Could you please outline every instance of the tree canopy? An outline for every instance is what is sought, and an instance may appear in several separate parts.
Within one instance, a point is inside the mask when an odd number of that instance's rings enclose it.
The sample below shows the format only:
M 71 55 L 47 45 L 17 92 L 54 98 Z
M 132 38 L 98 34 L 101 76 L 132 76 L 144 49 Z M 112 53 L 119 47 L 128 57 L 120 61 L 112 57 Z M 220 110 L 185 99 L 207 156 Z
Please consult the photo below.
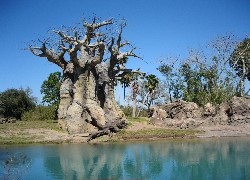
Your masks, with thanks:
M 61 78 L 62 80 L 61 73 L 59 72 L 55 72 L 50 74 L 47 80 L 43 81 L 41 88 L 41 93 L 44 94 L 43 99 L 42 97 L 42 102 L 44 103 L 48 103 L 48 105 L 54 105 L 58 106 L 59 105 L 60 97 L 60 92 Z
M 31 91 L 29 88 L 25 89 L 16 89 L 12 88 L 14 89 L 7 89 L 6 91 L 2 92 L 0 92 L 0 114 L 2 114 L 6 117 L 14 117 L 18 119 L 20 119 L 23 112 L 30 110 L 35 107 L 36 103 L 36 99 L 35 98 L 31 96 Z

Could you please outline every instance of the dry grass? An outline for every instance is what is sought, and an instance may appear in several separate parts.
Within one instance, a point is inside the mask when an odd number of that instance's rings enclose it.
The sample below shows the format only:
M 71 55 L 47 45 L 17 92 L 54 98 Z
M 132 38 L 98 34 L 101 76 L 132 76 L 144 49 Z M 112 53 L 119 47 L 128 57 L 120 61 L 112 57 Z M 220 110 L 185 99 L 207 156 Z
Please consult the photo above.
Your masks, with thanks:
M 52 130 L 60 132 L 62 132 L 62 130 L 60 130 L 58 126 L 57 121 L 17 121 L 16 123 L 4 124 L 0 124 L 0 144 L 26 144 L 38 142 L 39 140 L 44 138 L 45 134 L 39 133 L 35 133 L 41 131 L 41 129 Z M 35 131 L 32 133 L 28 132 L 32 129 Z

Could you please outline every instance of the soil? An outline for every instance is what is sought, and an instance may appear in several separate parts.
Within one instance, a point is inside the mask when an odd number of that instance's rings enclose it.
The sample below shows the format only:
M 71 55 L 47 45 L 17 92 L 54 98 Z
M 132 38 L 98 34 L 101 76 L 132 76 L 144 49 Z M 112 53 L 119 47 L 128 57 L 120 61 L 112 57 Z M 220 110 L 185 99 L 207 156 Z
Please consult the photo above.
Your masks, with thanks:
M 250 138 L 250 125 L 248 124 L 244 124 L 235 126 L 229 125 L 220 125 L 206 126 L 202 126 L 196 129 L 203 130 L 206 132 L 203 134 L 198 134 L 197 137 L 202 138 L 219 137 L 234 137 L 249 136 Z
M 23 144 L 32 143 L 83 143 L 87 141 L 88 137 L 88 133 L 84 134 L 78 134 L 70 135 L 66 132 L 54 129 L 50 129 L 46 127 L 42 128 L 37 128 L 31 127 L 33 128 L 21 129 L 10 129 L 0 132 L 0 144 L 15 144 L 19 143 Z M 197 138 L 228 137 L 233 137 L 250 136 L 250 124 L 245 124 L 243 125 L 236 125 L 238 126 L 227 125 L 202 126 L 196 128 L 196 130 L 201 130 L 205 132 L 196 135 Z M 167 127 L 158 126 L 149 124 L 145 121 L 143 122 L 132 122 L 126 131 L 135 131 L 143 129 L 143 130 L 152 129 L 170 129 Z M 109 141 L 110 137 L 104 136 L 105 137 L 98 138 L 90 142 L 102 142 Z M 16 139 L 14 138 L 22 136 L 20 140 L 11 141 L 7 139 Z M 188 136 L 182 138 L 189 138 Z M 158 140 L 155 137 L 154 140 Z M 143 140 L 145 139 L 140 139 Z

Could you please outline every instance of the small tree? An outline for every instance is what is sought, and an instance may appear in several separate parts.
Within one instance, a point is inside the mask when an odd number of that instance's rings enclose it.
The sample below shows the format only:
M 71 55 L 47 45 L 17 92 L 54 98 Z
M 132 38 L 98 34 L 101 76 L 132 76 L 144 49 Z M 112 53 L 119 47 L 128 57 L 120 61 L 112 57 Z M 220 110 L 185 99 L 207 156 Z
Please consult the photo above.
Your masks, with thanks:
M 20 119 L 23 112 L 30 110 L 35 107 L 36 102 L 36 98 L 32 97 L 31 94 L 31 89 L 27 88 L 28 89 L 16 89 L 12 88 L 14 89 L 8 89 L 5 91 L 0 93 L 0 110 L 1 110 L 0 114 L 2 114 L 6 117 L 14 117 L 18 119 Z
M 41 93 L 45 95 L 43 96 L 42 100 L 42 103 L 48 103 L 48 105 L 54 105 L 58 106 L 59 105 L 60 97 L 60 92 L 61 78 L 62 80 L 61 73 L 59 72 L 55 72 L 50 74 L 47 80 L 43 81 L 41 88 Z
M 54 111 L 55 116 L 54 119 L 57 119 L 57 113 L 59 105 L 60 99 L 60 87 L 62 78 L 60 72 L 54 72 L 49 75 L 48 79 L 44 81 L 41 87 L 41 93 L 44 94 L 44 95 L 42 99 L 42 103 L 47 103 L 50 107 L 50 108 L 54 109 L 55 113 Z
M 159 78 L 152 74 L 150 74 L 145 77 L 145 81 L 141 84 L 139 89 L 140 95 L 142 99 L 142 103 L 141 107 L 138 112 L 138 115 L 136 116 L 139 116 L 142 109 L 144 105 L 147 106 L 148 111 L 150 107 L 155 99 L 156 99 L 155 96 L 157 92 L 156 90 L 159 84 Z
M 165 78 L 165 81 L 164 81 L 166 85 L 168 90 L 168 94 L 170 102 L 173 102 L 173 99 L 178 99 L 182 97 L 182 93 L 183 83 L 181 80 L 181 78 L 179 75 L 179 74 L 178 70 L 175 69 L 174 64 L 167 64 L 163 62 L 161 62 L 161 65 L 157 68 L 162 74 Z
M 139 79 L 140 79 L 144 78 L 145 74 L 145 73 L 140 72 L 140 69 L 133 71 L 130 73 L 126 74 L 123 78 L 119 79 L 118 79 L 121 83 L 123 85 L 124 91 L 124 98 L 125 96 L 125 88 L 131 86 L 132 92 L 132 98 L 133 102 L 132 111 L 132 117 L 134 118 L 136 116 L 137 102 L 137 96 L 139 88 Z

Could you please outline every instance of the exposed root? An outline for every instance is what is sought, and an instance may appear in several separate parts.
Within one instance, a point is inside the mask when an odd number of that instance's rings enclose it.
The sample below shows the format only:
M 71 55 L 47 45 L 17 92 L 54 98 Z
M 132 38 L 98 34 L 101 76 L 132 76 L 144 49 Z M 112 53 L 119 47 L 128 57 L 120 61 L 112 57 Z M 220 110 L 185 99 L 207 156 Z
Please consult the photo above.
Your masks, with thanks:
M 127 121 L 123 119 L 119 119 L 121 120 L 117 120 L 111 123 L 108 123 L 103 126 L 99 131 L 91 133 L 89 136 L 89 139 L 86 141 L 88 142 L 97 137 L 99 137 L 103 135 L 107 135 L 112 136 L 112 133 L 114 133 L 118 132 L 122 129 L 127 126 Z
M 112 121 L 107 123 L 104 125 L 100 124 L 96 118 L 92 115 L 92 113 L 88 107 L 83 105 L 79 102 L 75 102 L 79 105 L 82 106 L 84 110 L 86 110 L 91 117 L 92 120 L 89 123 L 98 128 L 98 131 L 96 132 L 90 133 L 87 142 L 88 142 L 96 138 L 101 136 L 106 135 L 112 136 L 112 132 L 113 133 L 119 132 L 122 129 L 126 127 L 128 123 L 127 120 L 121 118 L 117 119 L 117 118 L 112 120 Z

